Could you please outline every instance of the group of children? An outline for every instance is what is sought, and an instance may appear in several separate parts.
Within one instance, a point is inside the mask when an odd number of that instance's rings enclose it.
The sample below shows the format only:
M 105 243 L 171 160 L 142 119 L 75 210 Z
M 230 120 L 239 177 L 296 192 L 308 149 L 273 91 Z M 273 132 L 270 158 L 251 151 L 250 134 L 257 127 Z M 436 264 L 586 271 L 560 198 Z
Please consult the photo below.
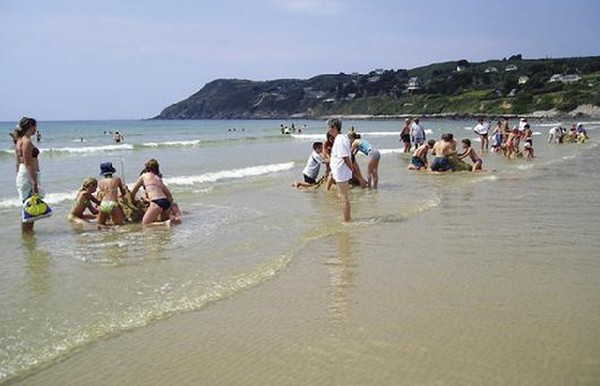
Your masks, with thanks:
M 378 171 L 381 154 L 379 150 L 374 147 L 358 133 L 355 133 L 353 126 L 348 134 L 348 138 L 351 144 L 351 156 L 353 177 L 350 183 L 366 188 L 377 189 L 379 178 Z M 312 145 L 312 151 L 303 170 L 303 181 L 295 181 L 292 186 L 298 188 L 310 188 L 315 187 L 324 182 L 328 191 L 333 183 L 333 179 L 330 172 L 329 163 L 334 140 L 328 132 L 325 143 L 315 141 Z M 359 152 L 367 157 L 367 179 L 365 179 L 361 171 L 357 158 Z M 321 164 L 325 165 L 326 171 L 321 179 L 318 179 Z
M 477 153 L 472 146 L 471 139 L 462 139 L 462 152 L 459 153 L 457 149 L 457 142 L 451 133 L 444 133 L 439 141 L 431 139 L 421 145 L 413 152 L 410 163 L 407 170 L 429 170 L 433 172 L 459 171 L 466 170 L 476 172 L 480 172 L 482 169 L 483 160 Z M 430 164 L 427 157 L 430 150 L 434 158 Z M 462 161 L 467 158 L 473 162 L 472 165 Z
M 554 127 L 549 130 L 548 135 L 548 143 L 553 143 L 557 144 L 562 143 L 584 143 L 588 138 L 587 131 L 582 123 L 573 124 L 569 131 L 568 130 L 559 125 Z
M 100 174 L 104 177 L 99 181 L 95 178 L 86 178 L 83 182 L 71 211 L 68 216 L 69 221 L 82 225 L 96 219 L 98 227 L 105 226 L 109 220 L 115 225 L 121 225 L 128 221 L 141 221 L 144 226 L 157 223 L 171 223 L 175 224 L 181 222 L 181 213 L 168 188 L 163 182 L 159 167 L 158 160 L 150 159 L 146 163 L 139 177 L 133 185 L 130 192 L 120 177 L 115 176 L 116 171 L 111 162 L 105 162 L 100 165 Z M 140 201 L 136 196 L 140 188 L 145 189 L 145 194 Z M 129 215 L 124 214 L 127 210 Z

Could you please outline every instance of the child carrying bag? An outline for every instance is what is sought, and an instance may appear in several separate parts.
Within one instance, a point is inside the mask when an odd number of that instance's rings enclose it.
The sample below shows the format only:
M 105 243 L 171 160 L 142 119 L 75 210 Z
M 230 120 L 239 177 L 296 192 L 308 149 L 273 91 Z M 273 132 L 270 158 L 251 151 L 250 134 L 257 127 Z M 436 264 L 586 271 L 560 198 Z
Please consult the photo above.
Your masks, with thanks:
M 46 218 L 51 216 L 52 212 L 51 208 L 40 198 L 38 194 L 34 194 L 24 201 L 22 213 L 22 223 L 30 223 L 35 221 L 39 219 Z

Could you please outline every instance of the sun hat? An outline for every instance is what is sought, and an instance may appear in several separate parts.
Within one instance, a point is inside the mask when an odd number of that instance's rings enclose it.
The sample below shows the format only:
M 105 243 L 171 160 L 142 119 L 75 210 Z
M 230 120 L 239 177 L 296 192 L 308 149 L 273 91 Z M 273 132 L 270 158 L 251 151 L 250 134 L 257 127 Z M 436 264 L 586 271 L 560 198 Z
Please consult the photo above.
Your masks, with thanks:
M 100 165 L 100 175 L 104 176 L 107 175 L 111 175 L 115 173 L 116 171 L 111 162 L 105 162 L 101 164 Z

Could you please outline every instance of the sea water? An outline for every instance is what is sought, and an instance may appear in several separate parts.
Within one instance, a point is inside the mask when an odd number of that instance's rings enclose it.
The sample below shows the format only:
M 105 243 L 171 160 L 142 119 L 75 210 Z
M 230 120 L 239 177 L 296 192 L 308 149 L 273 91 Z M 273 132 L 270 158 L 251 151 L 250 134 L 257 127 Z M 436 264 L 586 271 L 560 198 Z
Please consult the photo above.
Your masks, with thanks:
M 14 155 L 8 135 L 0 157 L 3 172 L 0 178 L 0 235 L 2 267 L 0 281 L 0 381 L 23 377 L 90 347 L 92 343 L 145 327 L 174 315 L 203 310 L 294 269 L 294 262 L 307 247 L 338 233 L 341 225 L 341 210 L 334 193 L 318 189 L 306 192 L 291 189 L 290 184 L 300 178 L 313 141 L 324 139 L 324 121 L 293 121 L 302 132 L 282 136 L 279 124 L 291 125 L 292 121 L 258 120 L 228 121 L 134 121 L 38 122 L 42 133 L 40 163 L 43 185 L 54 215 L 35 224 L 34 237 L 20 237 L 20 205 L 14 184 Z M 600 224 L 597 173 L 600 163 L 595 135 L 599 122 L 585 123 L 592 139 L 583 144 L 548 145 L 546 131 L 557 122 L 533 122 L 535 160 L 507 160 L 499 154 L 484 154 L 484 174 L 461 173 L 441 176 L 406 171 L 410 156 L 400 152 L 399 134 L 401 121 L 344 121 L 344 133 L 351 125 L 382 152 L 379 191 L 351 190 L 353 223 L 348 230 L 364 236 L 373 231 L 388 238 L 372 246 L 381 257 L 394 258 L 403 247 L 426 245 L 429 237 L 449 237 L 455 255 L 481 256 L 492 265 L 506 253 L 530 252 L 543 264 L 563 264 L 564 253 L 586 257 L 576 263 L 597 269 L 600 246 L 593 235 Z M 181 226 L 145 228 L 135 224 L 99 231 L 92 227 L 73 227 L 65 220 L 80 184 L 88 176 L 98 177 L 100 163 L 110 161 L 127 184 L 133 183 L 148 158 L 158 158 L 165 180 L 184 214 Z M 457 139 L 475 138 L 470 120 L 423 120 L 429 138 L 438 138 L 442 132 L 453 132 Z M 404 228 L 408 221 L 425 221 L 414 234 Z M 112 134 L 117 130 L 126 137 L 121 144 L 112 143 Z M 0 128 L 9 133 L 15 123 L 1 123 Z M 436 258 L 436 267 L 448 265 L 450 261 Z M 553 218 L 549 224 L 539 210 Z M 366 158 L 358 156 L 364 171 Z M 358 255 L 371 258 L 368 249 Z M 433 282 L 426 292 L 438 289 Z M 479 153 L 479 142 L 472 143 Z M 427 234 L 428 227 L 438 234 Z M 383 279 L 372 277 L 374 284 Z

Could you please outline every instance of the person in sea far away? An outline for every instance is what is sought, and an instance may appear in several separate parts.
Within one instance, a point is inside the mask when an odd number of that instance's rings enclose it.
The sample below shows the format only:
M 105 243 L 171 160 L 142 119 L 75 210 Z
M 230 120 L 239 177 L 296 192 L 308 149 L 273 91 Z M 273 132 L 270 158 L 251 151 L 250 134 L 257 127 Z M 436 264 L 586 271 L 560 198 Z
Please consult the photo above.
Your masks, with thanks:
M 403 146 L 403 153 L 407 153 L 410 151 L 411 147 L 411 120 L 410 118 L 406 118 L 404 122 L 404 125 L 400 133 L 400 141 L 402 142 Z
M 150 202 L 142 220 L 142 225 L 148 225 L 158 222 L 164 222 L 170 219 L 173 223 L 177 223 L 181 222 L 180 211 L 174 202 L 172 194 L 166 185 L 162 182 L 162 176 L 159 169 L 159 162 L 155 159 L 149 159 L 146 163 L 139 177 L 132 187 L 131 192 L 131 196 L 134 201 L 139 189 L 143 187 L 146 193 L 146 199 Z M 172 212 L 176 212 L 176 216 L 171 216 Z
M 351 221 L 351 208 L 348 195 L 349 187 L 349 182 L 352 177 L 351 147 L 348 137 L 341 135 L 342 123 L 338 118 L 332 118 L 327 121 L 328 132 L 335 138 L 331 152 L 331 160 L 330 164 L 332 176 L 336 183 L 339 197 L 342 208 L 345 223 Z
M 41 131 L 37 130 L 36 135 L 36 139 L 38 143 L 42 141 L 42 136 Z
M 115 225 L 120 225 L 124 224 L 125 218 L 123 211 L 118 201 L 119 199 L 119 190 L 122 196 L 126 196 L 126 190 L 122 181 L 119 177 L 113 177 L 113 175 L 116 171 L 111 162 L 105 162 L 100 165 L 101 173 L 100 173 L 104 178 L 97 183 L 100 191 L 101 201 L 97 221 L 99 226 L 105 225 L 109 217 Z
M 317 185 L 317 180 L 321 164 L 325 162 L 321 154 L 323 150 L 323 142 L 314 142 L 312 146 L 313 150 L 307 161 L 307 163 L 303 171 L 303 177 L 304 181 L 295 181 L 291 186 L 298 188 L 308 188 L 313 187 Z
M 437 141 L 433 147 L 432 152 L 435 157 L 434 158 L 430 165 L 431 171 L 436 172 L 443 172 L 452 171 L 452 168 L 450 164 L 448 159 L 451 154 L 455 152 L 453 138 L 447 134 L 443 134 L 441 137 L 441 140 Z
M 420 122 L 419 118 L 415 118 L 412 124 L 411 123 L 410 133 L 412 141 L 415 147 L 415 149 L 422 145 L 425 142 L 426 138 L 425 132 L 424 130 L 420 124 Z
M 406 169 L 411 170 L 427 170 L 429 164 L 427 159 L 427 155 L 428 151 L 432 149 L 436 142 L 435 140 L 431 139 L 424 144 L 417 148 L 412 155 L 411 162 Z
M 481 151 L 483 152 L 488 150 L 489 142 L 488 143 L 489 122 L 487 121 L 483 118 L 479 118 L 477 123 L 473 130 L 479 137 L 481 141 Z
M 477 154 L 473 148 L 472 148 L 470 139 L 462 139 L 463 149 L 463 153 L 460 154 L 459 157 L 461 160 L 469 156 L 473 163 L 472 170 L 474 172 L 478 172 L 482 170 L 482 160 Z
M 120 143 L 121 142 L 124 140 L 124 136 L 118 131 L 116 131 L 113 137 L 113 141 L 116 143 Z
M 100 201 L 93 195 L 97 189 L 98 183 L 95 178 L 90 177 L 84 180 L 80 189 L 77 194 L 75 202 L 67 218 L 71 222 L 79 225 L 83 225 L 89 222 L 89 221 L 97 218 L 98 212 L 94 205 L 100 205 Z M 91 214 L 84 213 L 87 209 Z
M 348 134 L 349 139 L 351 142 L 351 149 L 354 156 L 359 152 L 360 152 L 367 156 L 367 188 L 377 189 L 378 183 L 378 169 L 381 156 L 379 150 L 375 148 L 367 141 L 361 138 L 360 134 L 353 132 Z
M 43 193 L 40 182 L 40 166 L 38 158 L 40 151 L 33 143 L 31 137 L 37 132 L 37 123 L 35 119 L 27 117 L 23 117 L 19 122 L 15 130 L 10 134 L 13 139 L 15 152 L 15 156 L 16 186 L 22 203 L 33 194 L 37 194 L 43 198 Z M 21 224 L 22 233 L 29 233 L 33 232 L 33 222 L 29 222 Z

